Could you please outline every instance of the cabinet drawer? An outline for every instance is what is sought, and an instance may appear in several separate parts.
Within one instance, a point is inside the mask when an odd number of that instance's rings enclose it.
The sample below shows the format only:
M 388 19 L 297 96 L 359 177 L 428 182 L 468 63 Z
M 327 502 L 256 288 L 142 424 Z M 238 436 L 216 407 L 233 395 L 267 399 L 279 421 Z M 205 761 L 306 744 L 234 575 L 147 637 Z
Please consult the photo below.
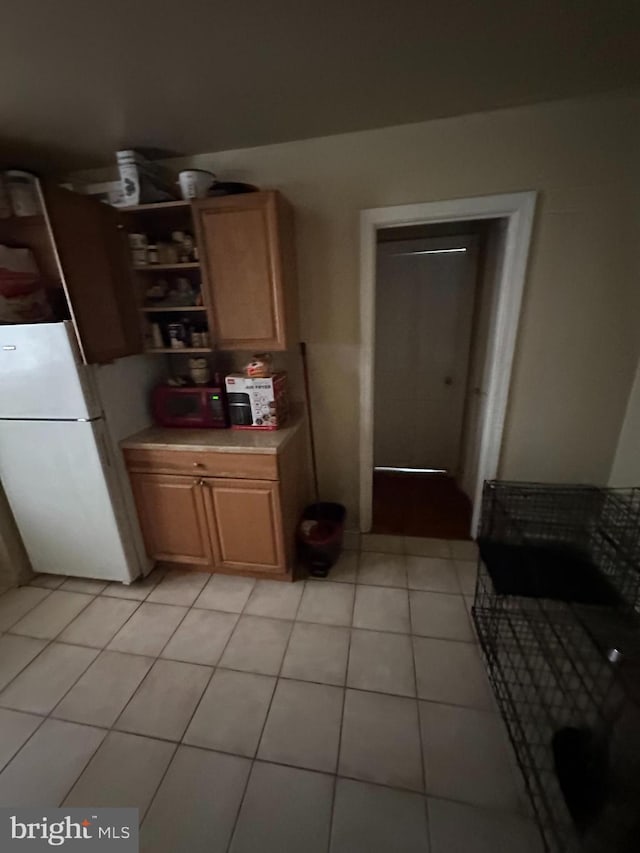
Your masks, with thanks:
M 277 454 L 228 453 L 212 451 L 148 449 L 130 449 L 123 450 L 128 468 L 132 471 L 210 476 L 230 478 L 278 480 Z

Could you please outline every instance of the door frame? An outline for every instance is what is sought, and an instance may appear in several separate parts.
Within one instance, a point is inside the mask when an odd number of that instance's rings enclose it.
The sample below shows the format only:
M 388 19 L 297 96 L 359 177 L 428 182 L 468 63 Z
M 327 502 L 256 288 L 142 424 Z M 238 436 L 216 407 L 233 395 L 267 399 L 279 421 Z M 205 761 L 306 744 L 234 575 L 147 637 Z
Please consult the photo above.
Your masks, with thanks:
M 497 476 L 529 252 L 537 193 L 533 191 L 513 193 L 368 209 L 360 213 L 360 531 L 369 532 L 372 522 L 374 447 L 374 406 L 375 307 L 377 231 L 388 227 L 486 219 L 507 219 L 507 228 L 503 259 L 492 308 L 484 376 L 487 377 L 486 404 L 479 426 L 478 468 L 476 472 L 470 536 L 474 536 L 478 522 L 483 482 Z

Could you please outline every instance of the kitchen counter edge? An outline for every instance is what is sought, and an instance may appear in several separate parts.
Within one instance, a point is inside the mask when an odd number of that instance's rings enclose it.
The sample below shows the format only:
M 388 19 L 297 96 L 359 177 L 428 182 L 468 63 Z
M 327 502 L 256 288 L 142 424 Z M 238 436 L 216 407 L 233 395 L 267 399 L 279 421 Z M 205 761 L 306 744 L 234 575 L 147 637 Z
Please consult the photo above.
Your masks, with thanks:
M 301 408 L 291 416 L 287 426 L 277 430 L 189 429 L 159 427 L 155 426 L 147 428 L 122 440 L 119 445 L 123 450 L 132 449 L 207 451 L 227 453 L 274 454 L 280 453 L 293 436 L 298 432 L 305 422 L 305 411 Z

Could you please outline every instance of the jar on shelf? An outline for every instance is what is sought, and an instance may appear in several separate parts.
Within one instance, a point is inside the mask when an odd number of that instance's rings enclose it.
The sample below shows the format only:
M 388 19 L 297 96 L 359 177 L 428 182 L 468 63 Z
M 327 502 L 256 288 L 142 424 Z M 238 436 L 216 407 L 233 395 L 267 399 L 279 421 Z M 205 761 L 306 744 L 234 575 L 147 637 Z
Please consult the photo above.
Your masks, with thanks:
M 189 358 L 189 369 L 191 378 L 194 383 L 198 385 L 206 385 L 210 378 L 210 369 L 206 358 Z
M 195 242 L 193 238 L 190 234 L 185 234 L 182 244 L 182 254 L 181 258 L 182 262 L 187 263 L 194 261 L 194 254 Z
M 157 244 L 157 248 L 159 263 L 169 265 L 178 263 L 179 254 L 177 246 L 174 243 L 162 242 Z
M 137 233 L 133 232 L 128 234 L 128 239 L 132 257 L 132 262 L 136 265 L 147 265 L 147 256 L 148 242 L 147 235 L 143 233 Z
M 165 345 L 160 325 L 157 323 L 153 323 L 151 326 L 151 338 L 153 347 L 159 349 L 164 348 Z

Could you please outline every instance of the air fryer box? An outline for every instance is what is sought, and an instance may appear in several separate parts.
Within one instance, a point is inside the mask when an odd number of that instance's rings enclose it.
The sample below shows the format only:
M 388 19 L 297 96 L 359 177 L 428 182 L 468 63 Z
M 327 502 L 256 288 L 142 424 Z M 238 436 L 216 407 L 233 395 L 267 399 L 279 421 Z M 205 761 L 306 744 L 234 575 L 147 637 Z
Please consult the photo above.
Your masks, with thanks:
M 249 425 L 238 425 L 232 424 L 232 429 L 251 429 L 274 430 L 281 428 L 287 421 L 289 413 L 287 378 L 286 373 L 282 372 L 265 378 L 251 378 L 241 374 L 229 374 L 225 380 L 227 393 L 245 393 L 249 395 L 253 423 Z

